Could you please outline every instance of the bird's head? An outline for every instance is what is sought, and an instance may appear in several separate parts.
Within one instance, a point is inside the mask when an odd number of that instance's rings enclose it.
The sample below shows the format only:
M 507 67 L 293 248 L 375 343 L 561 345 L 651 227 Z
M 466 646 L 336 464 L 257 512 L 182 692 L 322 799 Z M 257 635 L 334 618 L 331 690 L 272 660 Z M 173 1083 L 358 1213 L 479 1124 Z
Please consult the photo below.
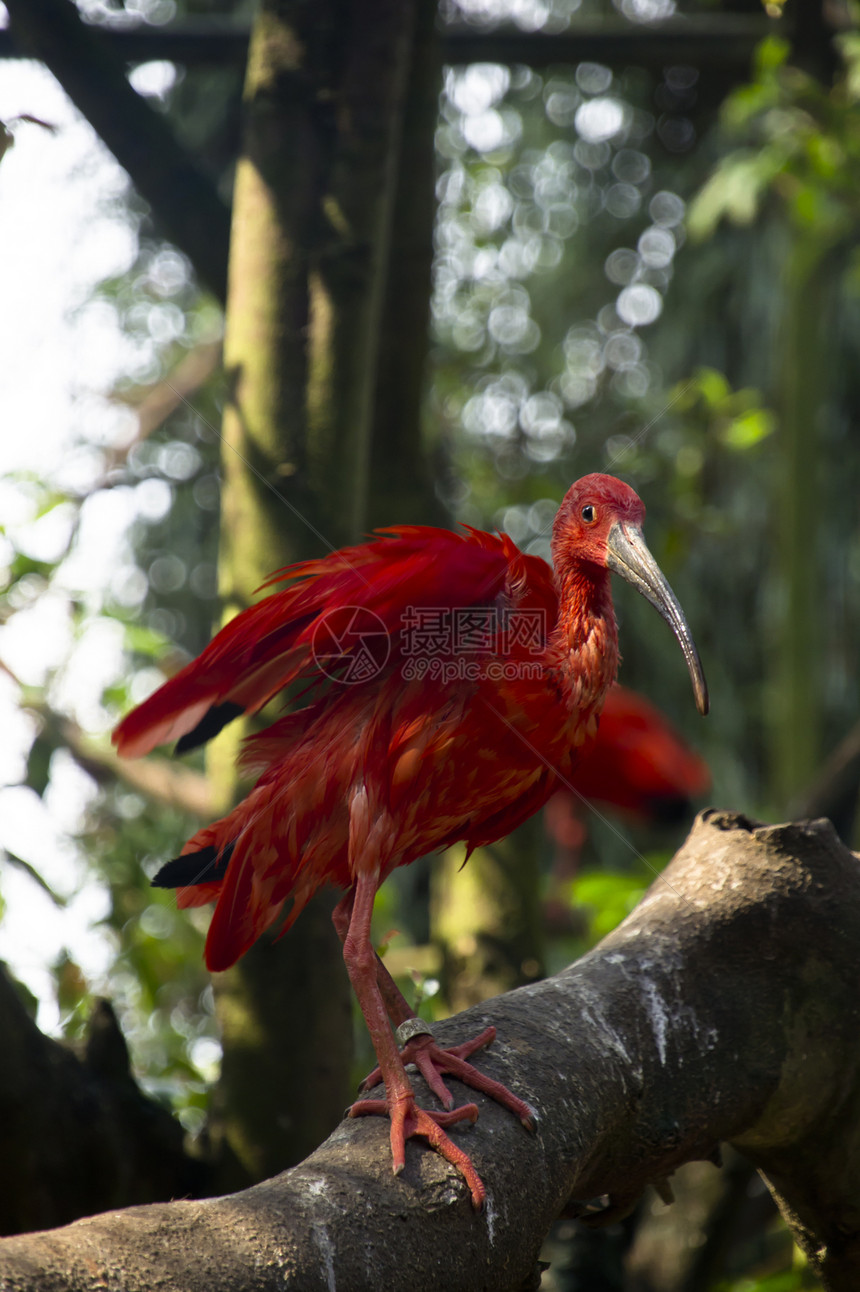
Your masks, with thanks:
M 697 708 L 704 716 L 709 707 L 707 687 L 700 659 L 682 610 L 668 583 L 648 549 L 642 531 L 646 508 L 633 489 L 618 479 L 595 472 L 575 482 L 565 495 L 554 522 L 551 547 L 556 569 L 563 578 L 564 570 L 583 569 L 589 565 L 617 573 L 636 588 L 658 611 L 672 629 L 684 654 L 692 681 Z

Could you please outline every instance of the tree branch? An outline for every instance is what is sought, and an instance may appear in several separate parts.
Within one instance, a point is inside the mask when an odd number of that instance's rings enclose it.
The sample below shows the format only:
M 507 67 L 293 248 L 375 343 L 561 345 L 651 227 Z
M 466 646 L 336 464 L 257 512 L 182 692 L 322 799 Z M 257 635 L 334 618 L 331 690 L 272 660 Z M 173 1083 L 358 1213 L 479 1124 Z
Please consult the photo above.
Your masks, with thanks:
M 105 451 L 104 478 L 91 490 L 107 487 L 109 474 L 125 465 L 132 448 L 149 438 L 180 407 L 191 399 L 220 366 L 222 359 L 222 343 L 218 340 L 198 344 L 181 358 L 165 377 L 141 389 L 115 397 L 117 402 L 132 408 L 138 418 L 138 427 L 134 436 L 120 447 L 112 447 Z
M 166 757 L 152 757 L 135 761 L 119 758 L 110 746 L 96 741 L 87 735 L 77 723 L 34 698 L 26 698 L 22 706 L 37 715 L 42 723 L 45 735 L 53 744 L 67 748 L 79 766 L 100 785 L 109 784 L 117 780 L 149 799 L 205 819 L 211 816 L 215 809 L 210 784 L 205 776 Z
M 852 842 L 858 810 L 860 793 L 860 722 L 857 722 L 828 757 L 804 795 L 800 799 L 798 815 L 809 817 L 827 816 L 833 823 L 842 839 L 847 843 Z
M 4 1166 L 0 1182 L 0 1232 L 8 1234 L 29 1228 L 62 1224 L 87 1212 L 206 1191 L 208 1170 L 205 1163 L 185 1155 L 182 1128 L 166 1109 L 143 1094 L 132 1079 L 127 1049 L 109 1003 L 100 1001 L 91 1020 L 85 1050 L 81 1056 L 38 1031 L 7 974 L 0 969 L 0 1034 L 3 1038 L 3 1063 L 0 1069 L 0 1152 Z
M 527 30 L 507 22 L 483 28 L 457 21 L 440 24 L 439 37 L 444 63 L 457 64 L 494 61 L 539 67 L 598 60 L 610 66 L 629 62 L 659 69 L 667 65 L 703 62 L 731 67 L 746 67 L 760 41 L 775 31 L 789 38 L 804 15 L 785 14 L 778 23 L 762 14 L 720 13 L 683 14 L 658 22 L 636 23 L 605 17 L 596 22 L 574 21 L 564 31 Z M 164 58 L 190 67 L 211 66 L 243 67 L 249 44 L 249 25 L 212 16 L 201 20 L 185 17 L 161 26 L 111 27 L 105 24 L 104 41 L 116 59 L 135 63 Z M 0 59 L 20 56 L 15 40 L 15 31 L 0 30 Z
M 74 720 L 56 711 L 37 692 L 26 687 L 6 663 L 0 659 L 0 671 L 10 678 L 21 693 L 20 706 L 40 720 L 42 736 L 52 748 L 62 747 L 68 750 L 79 766 L 101 786 L 117 781 L 155 801 L 202 818 L 211 817 L 216 810 L 209 781 L 205 776 L 166 757 L 153 757 L 135 761 L 119 758 L 111 747 L 88 736 Z
M 35 57 L 44 62 L 129 175 L 137 191 L 151 205 L 155 219 L 165 233 L 189 258 L 200 278 L 222 303 L 225 299 L 230 216 L 214 185 L 182 148 L 165 118 L 157 113 L 130 87 L 122 64 L 116 60 L 96 26 L 84 24 L 70 0 L 9 0 L 7 7 L 14 36 Z
M 374 1287 L 518 1289 L 532 1285 L 539 1243 L 560 1210 L 589 1217 L 588 1200 L 606 1197 L 601 1220 L 622 1214 L 649 1182 L 659 1181 L 684 1161 L 711 1156 L 719 1140 L 732 1141 L 764 1174 L 827 1290 L 845 1292 L 860 1285 L 860 1114 L 860 1023 L 856 985 L 860 974 L 860 865 L 826 822 L 759 827 L 740 816 L 710 811 L 700 816 L 687 842 L 633 914 L 594 951 L 559 975 L 470 1010 L 438 1028 L 447 1041 L 461 1040 L 492 1021 L 500 1036 L 482 1063 L 490 1073 L 526 1095 L 537 1111 L 538 1133 L 529 1136 L 501 1107 L 483 1104 L 479 1123 L 459 1135 L 489 1188 L 484 1214 L 472 1213 L 463 1181 L 435 1155 L 413 1141 L 402 1177 L 391 1176 L 385 1122 L 374 1118 L 345 1122 L 306 1162 L 266 1183 L 232 1197 L 148 1207 L 79 1222 L 64 1230 L 0 1243 L 0 1281 L 5 1289 L 150 1289 L 157 1268 L 162 1286 L 201 1289 Z

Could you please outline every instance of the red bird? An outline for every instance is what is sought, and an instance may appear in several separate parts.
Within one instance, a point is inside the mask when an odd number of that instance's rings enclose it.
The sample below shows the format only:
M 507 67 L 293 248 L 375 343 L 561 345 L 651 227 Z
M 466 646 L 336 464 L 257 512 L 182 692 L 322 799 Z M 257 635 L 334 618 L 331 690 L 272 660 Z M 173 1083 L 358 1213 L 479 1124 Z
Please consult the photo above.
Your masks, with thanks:
M 404 1169 L 406 1139 L 419 1135 L 462 1172 L 477 1208 L 486 1192 L 468 1156 L 446 1136 L 444 1127 L 478 1117 L 474 1103 L 456 1108 L 441 1074 L 451 1075 L 497 1099 L 530 1127 L 530 1107 L 466 1060 L 494 1037 L 494 1028 L 451 1050 L 441 1048 L 404 999 L 371 946 L 371 917 L 375 892 L 392 869 L 462 840 L 469 850 L 500 839 L 542 806 L 574 765 L 577 747 L 593 732 L 619 657 L 608 571 L 630 581 L 667 619 L 686 657 L 700 713 L 708 711 L 705 677 L 682 611 L 641 537 L 645 508 L 631 487 L 596 473 L 573 484 L 561 504 L 552 531 L 553 570 L 543 559 L 522 553 L 508 536 L 415 527 L 388 529 L 373 541 L 280 571 L 266 586 L 286 585 L 229 622 L 199 656 L 122 721 L 113 737 L 121 755 L 137 756 L 178 737 L 180 751 L 204 742 L 235 716 L 257 711 L 290 682 L 305 680 L 307 703 L 245 742 L 242 768 L 260 774 L 254 790 L 223 819 L 200 830 L 153 881 L 177 889 L 180 907 L 217 901 L 205 948 L 210 970 L 229 968 L 278 918 L 286 898 L 293 898 L 287 928 L 318 888 L 329 883 L 347 891 L 333 914 L 348 971 L 380 1064 L 365 1084 L 384 1079 L 385 1099 L 357 1101 L 350 1114 L 388 1114 L 394 1173 Z M 414 1062 L 447 1112 L 419 1108 L 404 1064 Z
M 710 772 L 704 760 L 687 746 L 660 711 L 642 696 L 616 684 L 608 692 L 595 738 L 585 746 L 572 778 L 572 787 L 584 799 L 597 800 L 643 822 L 666 822 L 680 819 L 689 806 L 689 800 L 706 792 L 710 785 Z
M 690 800 L 707 792 L 712 779 L 706 762 L 686 744 L 662 713 L 640 694 L 615 684 L 608 690 L 596 735 L 583 745 L 568 786 L 557 791 L 546 805 L 544 816 L 546 830 L 556 847 L 550 882 L 550 895 L 544 907 L 545 918 L 552 926 L 568 931 L 571 926 L 571 908 L 562 886 L 577 873 L 581 851 L 587 837 L 583 806 L 597 803 L 643 825 L 677 824 L 693 809 Z

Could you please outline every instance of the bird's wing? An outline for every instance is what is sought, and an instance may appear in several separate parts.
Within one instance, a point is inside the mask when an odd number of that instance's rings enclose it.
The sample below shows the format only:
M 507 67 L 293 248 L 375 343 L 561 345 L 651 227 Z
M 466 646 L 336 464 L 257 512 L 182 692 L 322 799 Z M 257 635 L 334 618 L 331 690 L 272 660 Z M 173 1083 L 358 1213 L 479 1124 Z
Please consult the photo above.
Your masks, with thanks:
M 121 756 L 141 756 L 159 744 L 177 740 L 181 751 L 205 742 L 238 714 L 256 712 L 289 683 L 304 678 L 310 687 L 329 678 L 356 683 L 369 682 L 408 653 L 412 634 L 421 628 L 431 646 L 434 622 L 451 635 L 450 612 L 456 608 L 506 603 L 539 616 L 547 633 L 555 623 L 556 600 L 549 566 L 538 557 L 522 553 L 508 537 L 470 529 L 463 533 L 418 526 L 383 530 L 375 540 L 281 570 L 263 586 L 280 588 L 230 621 L 201 654 L 128 715 L 115 730 L 113 739 Z

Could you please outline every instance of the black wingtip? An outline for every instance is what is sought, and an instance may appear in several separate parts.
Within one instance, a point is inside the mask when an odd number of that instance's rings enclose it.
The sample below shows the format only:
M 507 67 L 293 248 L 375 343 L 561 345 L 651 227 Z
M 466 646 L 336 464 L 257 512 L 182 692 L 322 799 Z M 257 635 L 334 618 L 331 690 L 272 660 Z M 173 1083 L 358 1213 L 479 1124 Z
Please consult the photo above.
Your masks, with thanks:
M 174 752 L 178 754 L 184 753 L 199 747 L 218 734 L 226 725 L 245 712 L 244 707 L 229 700 L 211 707 L 193 730 L 183 735 L 176 744 Z
M 235 845 L 231 843 L 219 850 L 212 845 L 194 853 L 184 854 L 166 863 L 157 873 L 151 881 L 152 886 L 168 888 L 188 887 L 223 880 Z

